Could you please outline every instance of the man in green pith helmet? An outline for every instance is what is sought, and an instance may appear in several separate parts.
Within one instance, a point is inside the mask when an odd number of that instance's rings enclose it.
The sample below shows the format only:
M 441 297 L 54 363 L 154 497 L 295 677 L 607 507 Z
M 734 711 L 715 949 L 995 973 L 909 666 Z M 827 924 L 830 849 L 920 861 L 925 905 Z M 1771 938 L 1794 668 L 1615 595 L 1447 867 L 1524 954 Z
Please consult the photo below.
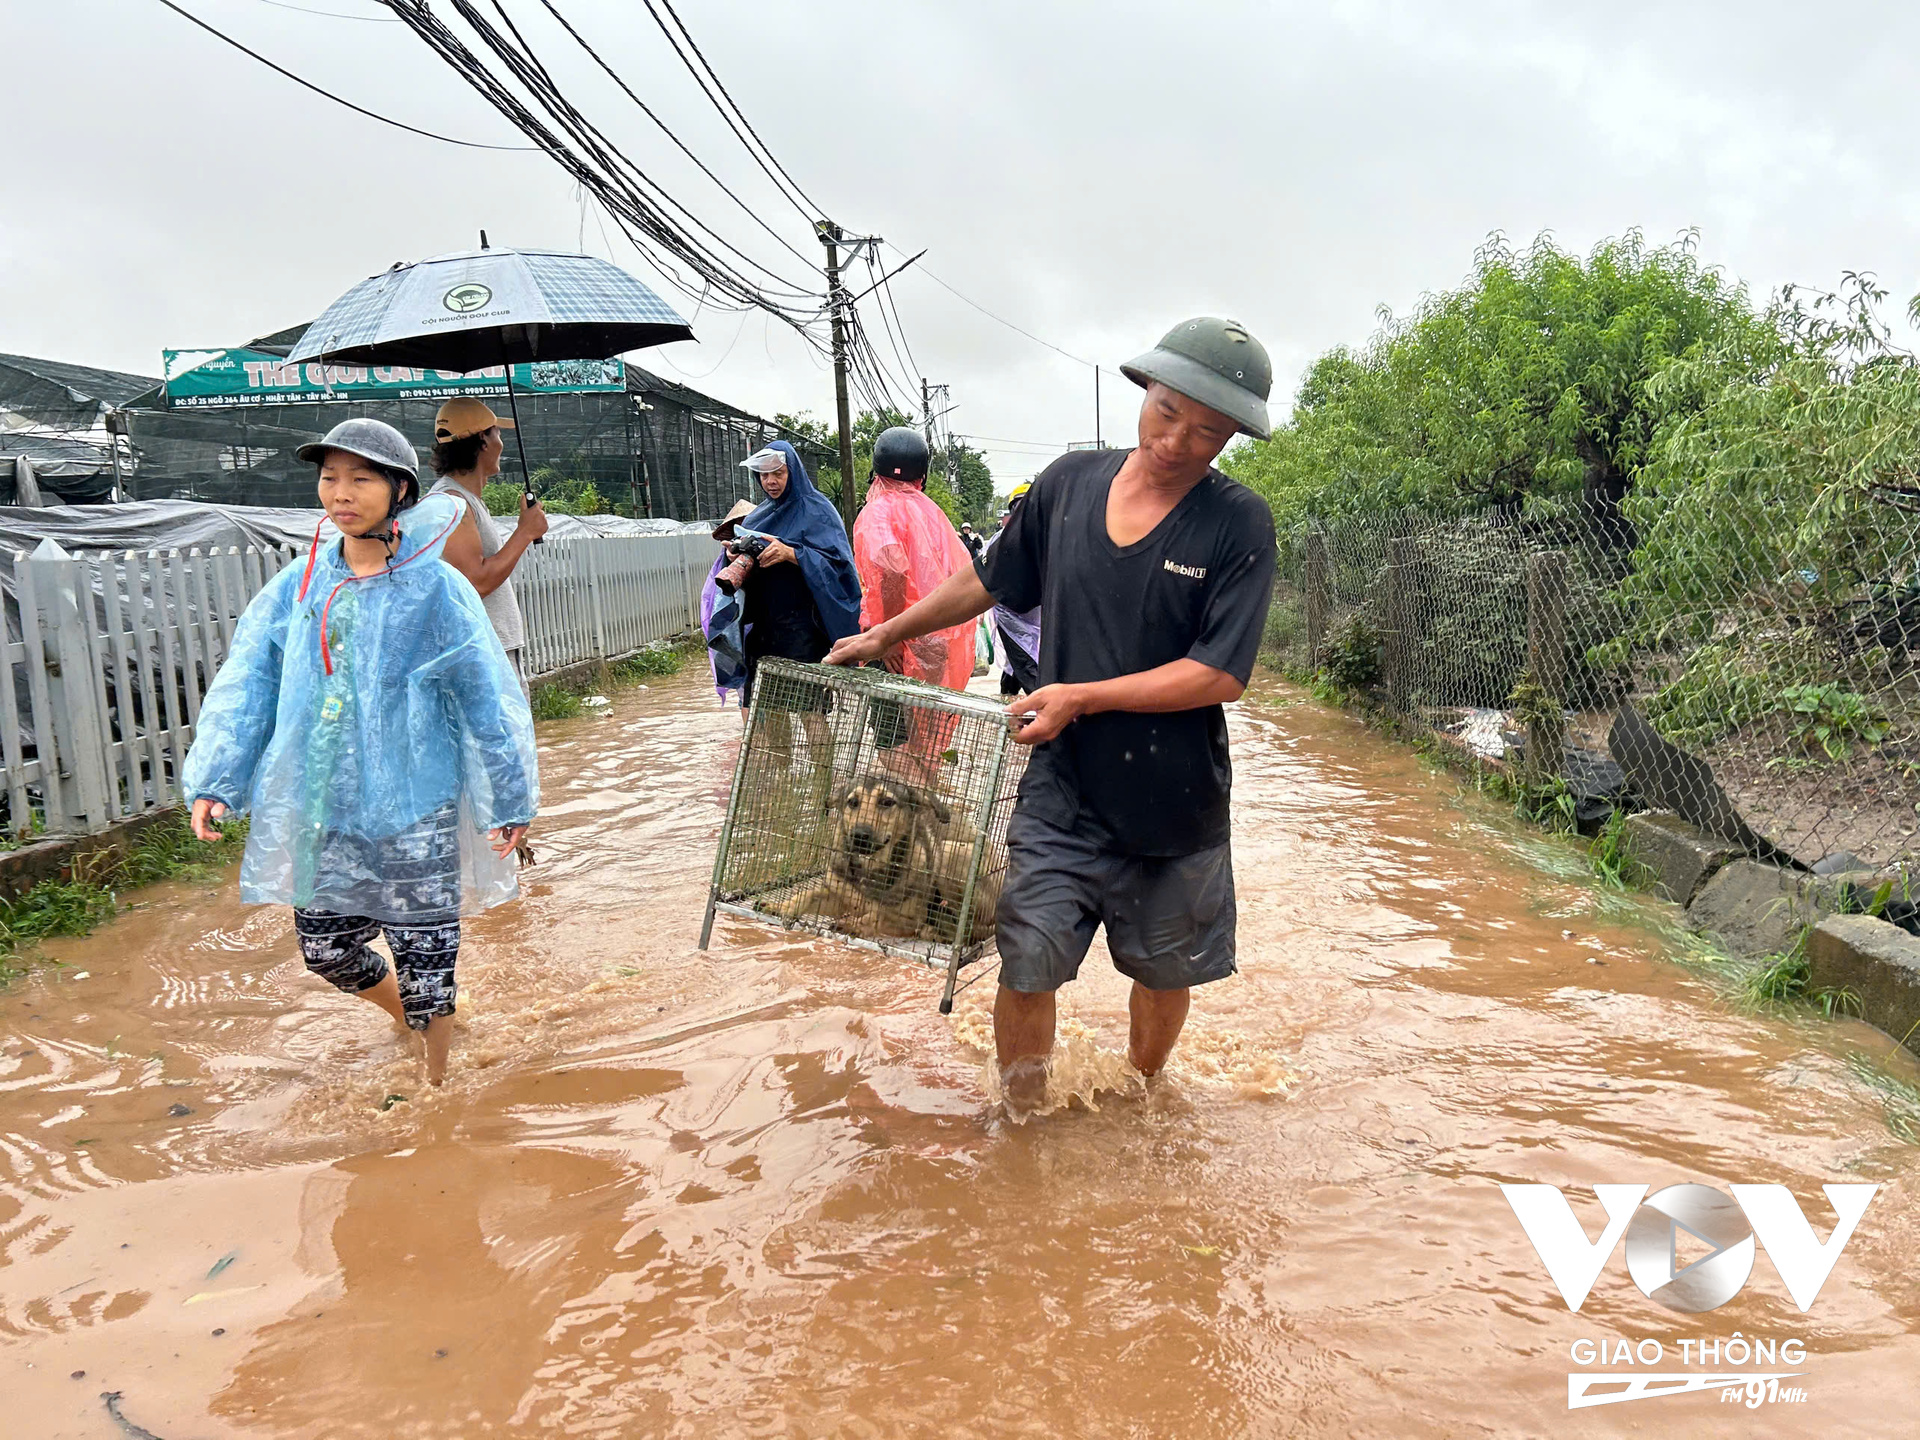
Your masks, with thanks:
M 1256 658 L 1277 566 L 1272 514 L 1261 498 L 1214 469 L 1213 462 L 1238 432 L 1267 439 L 1271 367 L 1264 348 L 1237 322 L 1204 317 L 1183 322 L 1121 371 L 1145 390 L 1135 449 L 1069 452 L 1042 472 L 990 551 L 905 612 L 835 646 L 826 663 L 859 664 L 916 637 L 963 623 L 996 603 L 1016 612 L 1043 608 L 1038 689 L 1008 707 L 1027 722 L 1015 738 L 1035 747 L 1008 831 L 1008 871 L 995 916 L 1002 967 L 995 1007 L 996 1050 L 1009 1107 L 1028 1110 L 1045 1103 L 1058 988 L 1073 977 L 1102 924 L 1116 968 L 1132 980 L 1129 1061 L 1146 1077 L 1161 1070 L 1186 1020 L 1191 988 L 1235 974 L 1235 903 L 1229 839 L 1231 770 L 1223 705 L 1242 695 Z

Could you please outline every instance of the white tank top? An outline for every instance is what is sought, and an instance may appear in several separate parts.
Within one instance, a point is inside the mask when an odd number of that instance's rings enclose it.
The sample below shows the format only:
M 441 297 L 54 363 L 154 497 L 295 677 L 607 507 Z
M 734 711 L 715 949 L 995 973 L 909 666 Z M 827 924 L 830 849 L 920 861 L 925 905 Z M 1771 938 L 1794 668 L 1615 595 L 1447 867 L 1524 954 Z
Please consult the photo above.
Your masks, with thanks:
M 510 652 L 524 647 L 524 624 L 510 577 L 482 599 L 487 614 L 503 647 Z M 464 501 L 476 525 L 483 557 L 492 557 L 501 550 L 505 538 L 481 499 L 449 477 L 442 477 L 428 490 L 430 495 L 448 495 Z

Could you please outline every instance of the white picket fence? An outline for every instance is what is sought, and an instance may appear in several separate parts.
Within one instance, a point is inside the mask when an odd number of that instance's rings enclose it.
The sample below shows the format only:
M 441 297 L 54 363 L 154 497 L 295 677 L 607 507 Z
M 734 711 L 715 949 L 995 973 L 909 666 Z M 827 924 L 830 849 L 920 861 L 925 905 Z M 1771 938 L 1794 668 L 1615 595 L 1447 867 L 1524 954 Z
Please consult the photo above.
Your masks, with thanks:
M 605 537 L 550 540 L 529 550 L 514 571 L 514 587 L 526 624 L 525 664 L 530 675 L 543 674 L 575 664 L 627 655 L 650 643 L 697 628 L 700 590 L 720 548 L 705 531 L 663 536 Z
M 177 777 L 195 733 L 202 698 L 229 652 L 238 616 L 263 585 L 298 556 L 292 550 L 264 548 L 154 552 L 68 552 L 49 539 L 31 553 L 11 556 L 19 634 L 5 645 L 9 694 L 0 695 L 0 794 L 8 808 L 0 829 L 22 839 L 30 826 L 54 835 L 94 833 L 123 818 L 180 803 Z M 718 549 L 708 534 L 554 540 L 527 553 L 513 577 L 527 625 L 526 669 L 534 676 L 592 660 L 614 660 L 652 643 L 698 629 L 699 592 Z

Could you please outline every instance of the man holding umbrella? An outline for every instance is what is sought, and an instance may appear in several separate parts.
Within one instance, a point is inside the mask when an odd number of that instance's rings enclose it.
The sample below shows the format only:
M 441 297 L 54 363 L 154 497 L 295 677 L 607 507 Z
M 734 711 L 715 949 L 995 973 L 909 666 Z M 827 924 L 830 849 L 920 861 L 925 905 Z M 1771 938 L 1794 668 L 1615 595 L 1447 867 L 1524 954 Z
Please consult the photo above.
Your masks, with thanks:
M 435 419 L 434 470 L 443 477 L 433 490 L 464 501 L 467 519 L 446 544 L 446 559 L 474 585 L 525 683 L 519 651 L 525 637 L 509 578 L 528 545 L 540 542 L 547 520 L 529 492 L 513 536 L 502 539 L 480 497 L 485 481 L 499 471 L 503 429 L 514 429 L 523 477 L 531 474 L 517 422 L 513 366 L 540 361 L 602 359 L 640 348 L 693 337 L 690 326 L 639 280 L 597 257 L 556 252 L 490 248 L 483 230 L 479 249 L 401 264 L 357 284 L 320 314 L 291 350 L 289 359 L 429 368 L 466 374 L 499 365 L 504 370 L 510 418 L 498 417 L 486 404 L 467 396 L 448 401 Z
M 428 493 L 448 495 L 462 502 L 467 513 L 444 547 L 443 557 L 473 585 L 524 689 L 527 683 L 523 660 L 524 624 L 511 581 L 512 572 L 524 554 L 549 528 L 545 512 L 531 495 L 525 496 L 520 517 L 510 536 L 504 537 L 482 499 L 485 484 L 499 473 L 504 447 L 501 430 L 515 427 L 515 421 L 498 417 L 481 399 L 458 396 L 442 404 L 436 417 L 430 464 L 440 478 Z

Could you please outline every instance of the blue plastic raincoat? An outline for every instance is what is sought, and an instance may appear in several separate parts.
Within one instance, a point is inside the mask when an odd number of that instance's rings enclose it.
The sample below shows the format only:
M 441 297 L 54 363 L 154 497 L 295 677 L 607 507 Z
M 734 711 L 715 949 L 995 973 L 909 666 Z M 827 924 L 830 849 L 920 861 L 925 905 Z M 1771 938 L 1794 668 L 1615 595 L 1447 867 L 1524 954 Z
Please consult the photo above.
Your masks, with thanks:
M 400 517 L 401 536 L 393 564 L 383 574 L 355 579 L 336 542 L 315 549 L 309 575 L 291 565 L 265 586 L 241 616 L 230 654 L 206 696 L 182 779 L 187 799 L 210 798 L 253 815 L 240 878 L 243 902 L 288 904 L 404 925 L 441 923 L 511 899 L 517 893 L 517 861 L 493 855 L 487 830 L 531 822 L 539 803 L 534 734 L 527 700 L 472 585 L 440 559 L 440 549 L 463 510 L 449 497 L 430 497 Z
M 816 488 L 792 444 L 776 439 L 766 447 L 785 454 L 788 481 L 780 498 L 764 502 L 739 521 L 740 528 L 776 536 L 792 548 L 830 642 L 858 633 L 862 595 L 852 546 L 835 503 Z M 703 591 L 701 615 L 715 672 L 716 688 L 722 698 L 745 685 L 745 668 L 733 659 L 741 650 L 738 597 L 720 596 L 714 579 L 728 560 L 724 550 L 710 573 Z

